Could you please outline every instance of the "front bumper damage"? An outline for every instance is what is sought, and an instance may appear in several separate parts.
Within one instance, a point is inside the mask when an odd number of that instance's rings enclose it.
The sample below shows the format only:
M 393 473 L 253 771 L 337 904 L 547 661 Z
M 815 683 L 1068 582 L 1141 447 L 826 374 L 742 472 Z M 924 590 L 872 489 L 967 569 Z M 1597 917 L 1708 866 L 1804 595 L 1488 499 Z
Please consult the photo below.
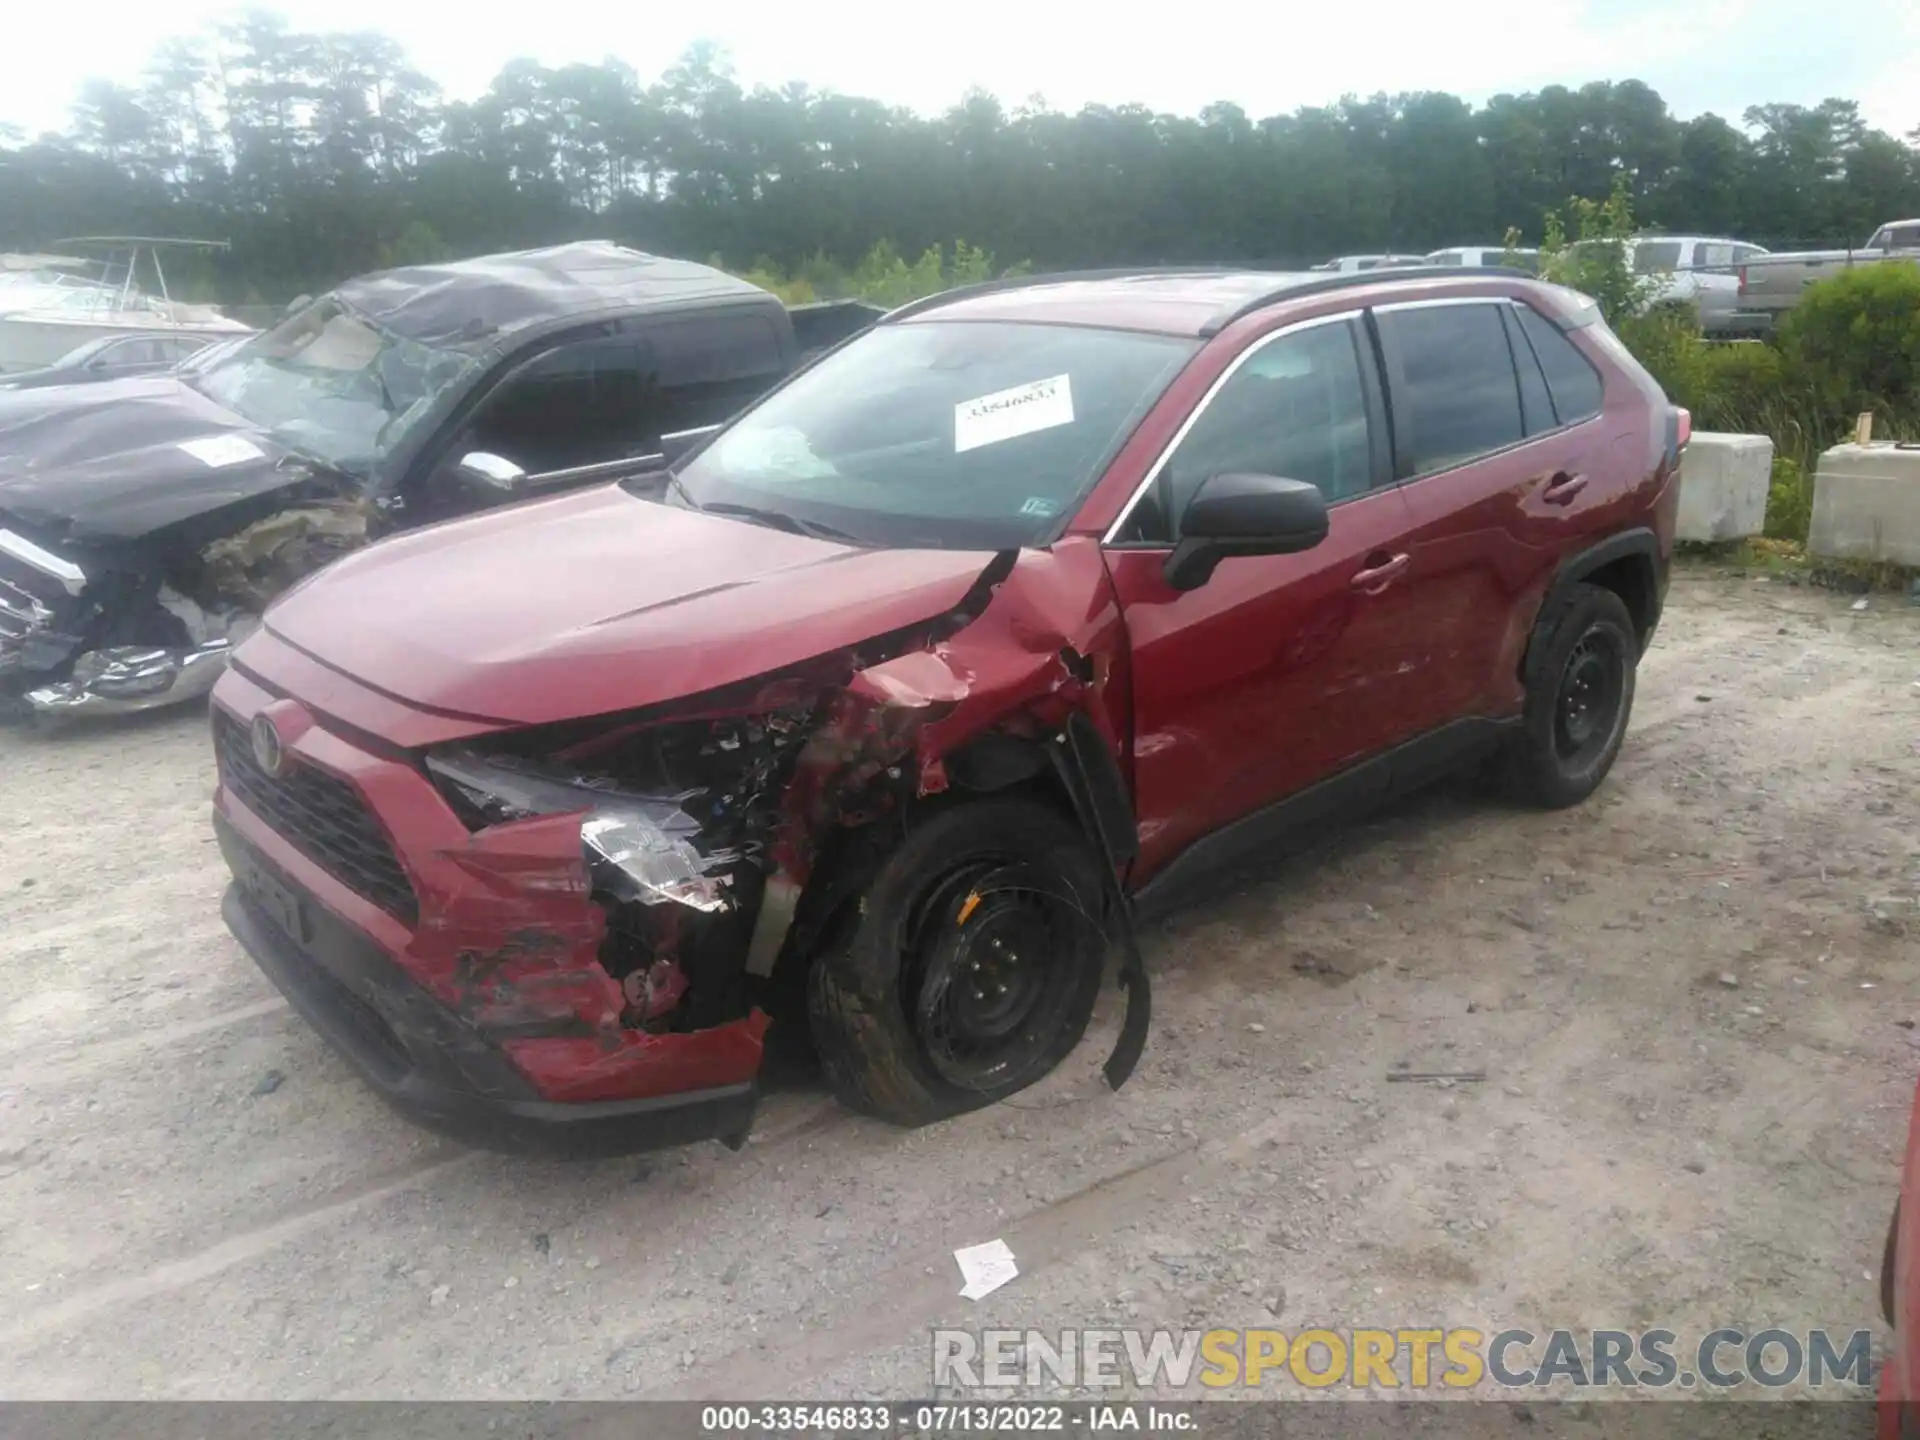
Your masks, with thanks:
M 215 801 L 215 829 L 234 881 L 222 908 L 229 927 L 268 978 L 384 1099 L 420 1124 L 482 1148 L 573 1158 L 635 1152 L 709 1138 L 740 1144 L 753 1115 L 767 1016 L 757 1011 L 726 1023 L 682 1033 L 654 1033 L 627 1025 L 627 997 L 598 961 L 607 918 L 589 895 L 575 821 L 559 818 L 471 833 L 412 765 L 350 744 L 232 670 L 214 700 L 222 782 Z M 268 793 L 231 749 L 269 707 L 284 729 L 289 780 L 285 794 Z M 408 857 L 398 889 L 373 884 L 383 849 L 390 863 Z M 356 803 L 367 823 L 351 834 L 340 822 Z
M 946 761 L 985 730 L 1014 735 L 1059 770 L 1090 837 L 1113 863 L 1109 939 L 1120 949 L 1128 1013 L 1105 1075 L 1117 1089 L 1143 1047 L 1150 1004 L 1120 880 L 1131 854 L 1131 814 L 1117 780 L 1096 796 L 1082 757 L 1113 745 L 1103 698 L 1112 670 L 1068 639 L 1113 651 L 1110 614 L 1066 630 L 1038 594 L 986 603 L 1004 570 L 953 634 L 914 638 L 753 683 L 742 694 L 698 696 L 641 719 L 540 736 L 541 761 L 529 764 L 502 747 L 533 733 L 444 728 L 405 751 L 367 748 L 360 734 L 393 732 L 391 702 L 328 673 L 329 703 L 347 706 L 337 723 L 298 702 L 313 663 L 264 633 L 216 688 L 217 830 L 236 883 L 224 906 L 230 928 L 277 986 L 389 1101 L 424 1124 L 484 1147 L 555 1154 L 607 1154 L 715 1138 L 738 1145 L 750 1124 L 777 978 L 824 941 L 830 906 L 861 890 L 844 838 L 885 832 L 911 805 L 960 783 Z M 706 736 L 734 779 L 722 786 L 640 794 L 591 777 L 608 747 L 683 729 Z M 272 785 L 249 757 L 256 739 L 276 755 Z M 1054 587 L 1062 598 L 1093 592 L 1092 571 Z M 569 804 L 568 785 L 597 798 Z
M 231 656 L 233 643 L 224 639 L 189 648 L 143 647 L 112 647 L 83 654 L 74 664 L 70 679 L 26 690 L 23 700 L 34 715 L 54 719 L 77 715 L 127 715 L 185 703 L 210 693 Z
M 430 999 L 378 945 L 323 907 L 297 898 L 297 886 L 221 819 L 215 825 L 228 865 L 237 876 L 223 899 L 222 915 L 232 933 L 303 1018 L 397 1111 L 428 1128 L 475 1147 L 585 1160 L 718 1138 L 736 1148 L 743 1143 L 756 1109 L 758 1087 L 753 1080 L 646 1098 L 580 1103 L 546 1101 L 503 1051 L 468 1021 Z M 270 891 L 294 896 L 298 909 L 276 915 L 259 897 Z M 298 915 L 299 939 L 284 928 L 287 914 Z
M 206 697 L 273 595 L 336 555 L 364 543 L 370 534 L 370 511 L 353 501 L 314 501 L 278 512 L 201 546 L 190 567 L 194 583 L 169 581 L 154 549 L 110 563 L 79 562 L 4 524 L 0 524 L 0 686 L 36 718 L 53 721 L 72 716 L 120 716 L 183 704 Z
M 197 699 L 209 693 L 243 633 L 163 585 L 155 602 L 193 642 L 185 645 L 123 644 L 89 648 L 82 634 L 91 627 L 96 607 L 85 568 L 14 530 L 0 526 L 0 680 L 34 716 L 55 718 L 78 714 L 124 715 Z

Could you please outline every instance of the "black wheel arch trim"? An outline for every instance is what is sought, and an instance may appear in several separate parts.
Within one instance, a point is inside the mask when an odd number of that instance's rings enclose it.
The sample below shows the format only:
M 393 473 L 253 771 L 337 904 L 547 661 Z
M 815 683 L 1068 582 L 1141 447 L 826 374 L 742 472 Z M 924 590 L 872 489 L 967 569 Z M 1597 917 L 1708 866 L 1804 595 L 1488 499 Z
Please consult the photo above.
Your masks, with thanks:
M 1121 951 L 1119 982 L 1128 995 L 1121 1030 L 1102 1072 L 1111 1090 L 1118 1090 L 1134 1070 L 1143 1052 L 1152 1015 L 1150 990 L 1131 909 L 1121 875 L 1138 852 L 1138 835 L 1131 798 L 1113 755 L 1091 720 L 1083 712 L 1075 711 L 1047 747 L 1049 761 L 1072 802 L 1079 822 L 1098 853 L 1106 894 L 1110 939 Z
M 1522 661 L 1521 680 L 1531 685 L 1555 615 L 1576 587 L 1607 567 L 1627 558 L 1644 560 L 1648 567 L 1646 591 L 1639 598 L 1645 616 L 1637 638 L 1642 649 L 1653 638 L 1664 602 L 1666 568 L 1657 537 L 1651 528 L 1637 527 L 1617 533 L 1564 559 L 1557 568 L 1539 606 Z M 1637 608 L 1629 601 L 1629 610 Z

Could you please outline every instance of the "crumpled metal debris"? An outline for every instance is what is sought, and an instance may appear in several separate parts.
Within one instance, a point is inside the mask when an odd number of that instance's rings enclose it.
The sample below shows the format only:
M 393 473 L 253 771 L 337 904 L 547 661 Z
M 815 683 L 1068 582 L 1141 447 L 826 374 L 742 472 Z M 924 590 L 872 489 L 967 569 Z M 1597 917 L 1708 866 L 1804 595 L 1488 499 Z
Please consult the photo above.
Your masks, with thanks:
M 373 509 L 362 499 L 315 502 L 276 513 L 206 545 L 200 553 L 211 589 L 257 612 L 285 589 L 340 556 L 368 543 Z

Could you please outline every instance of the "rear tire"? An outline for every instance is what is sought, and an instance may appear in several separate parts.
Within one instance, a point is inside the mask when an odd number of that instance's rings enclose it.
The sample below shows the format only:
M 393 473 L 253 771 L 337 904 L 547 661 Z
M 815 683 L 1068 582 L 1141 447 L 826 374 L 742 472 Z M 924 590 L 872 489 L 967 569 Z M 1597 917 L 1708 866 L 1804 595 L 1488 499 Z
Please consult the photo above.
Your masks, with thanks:
M 1105 896 L 1099 864 L 1079 830 L 1056 810 L 1030 798 L 968 800 L 936 812 L 913 828 L 883 864 L 862 897 L 844 940 L 818 958 L 809 977 L 808 1012 L 821 1065 L 837 1097 L 851 1108 L 906 1126 L 922 1125 L 992 1103 L 1043 1078 L 1076 1046 L 1089 1023 L 1103 973 L 1107 947 L 1101 919 Z
M 1542 808 L 1564 808 L 1583 802 L 1603 782 L 1620 750 L 1630 716 L 1639 650 L 1635 625 L 1622 599 L 1610 590 L 1582 583 L 1563 600 L 1549 627 L 1524 702 L 1522 728 L 1502 758 L 1499 777 L 1505 792 L 1518 802 Z

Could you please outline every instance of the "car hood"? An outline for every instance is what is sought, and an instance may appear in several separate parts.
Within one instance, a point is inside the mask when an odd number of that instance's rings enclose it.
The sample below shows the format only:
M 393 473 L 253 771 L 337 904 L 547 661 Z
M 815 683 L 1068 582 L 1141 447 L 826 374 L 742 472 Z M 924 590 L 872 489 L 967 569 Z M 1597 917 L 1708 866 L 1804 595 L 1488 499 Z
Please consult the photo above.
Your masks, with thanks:
M 299 481 L 311 474 L 310 462 L 292 455 L 265 433 L 168 373 L 78 385 L 0 392 L 0 509 L 47 533 L 83 539 L 130 540 Z
M 502 724 L 538 724 L 649 706 L 766 674 L 955 609 L 994 557 L 990 552 L 860 549 L 644 500 L 612 485 L 514 506 L 402 535 L 344 557 L 281 598 L 264 618 L 270 633 L 368 687 L 424 709 Z

